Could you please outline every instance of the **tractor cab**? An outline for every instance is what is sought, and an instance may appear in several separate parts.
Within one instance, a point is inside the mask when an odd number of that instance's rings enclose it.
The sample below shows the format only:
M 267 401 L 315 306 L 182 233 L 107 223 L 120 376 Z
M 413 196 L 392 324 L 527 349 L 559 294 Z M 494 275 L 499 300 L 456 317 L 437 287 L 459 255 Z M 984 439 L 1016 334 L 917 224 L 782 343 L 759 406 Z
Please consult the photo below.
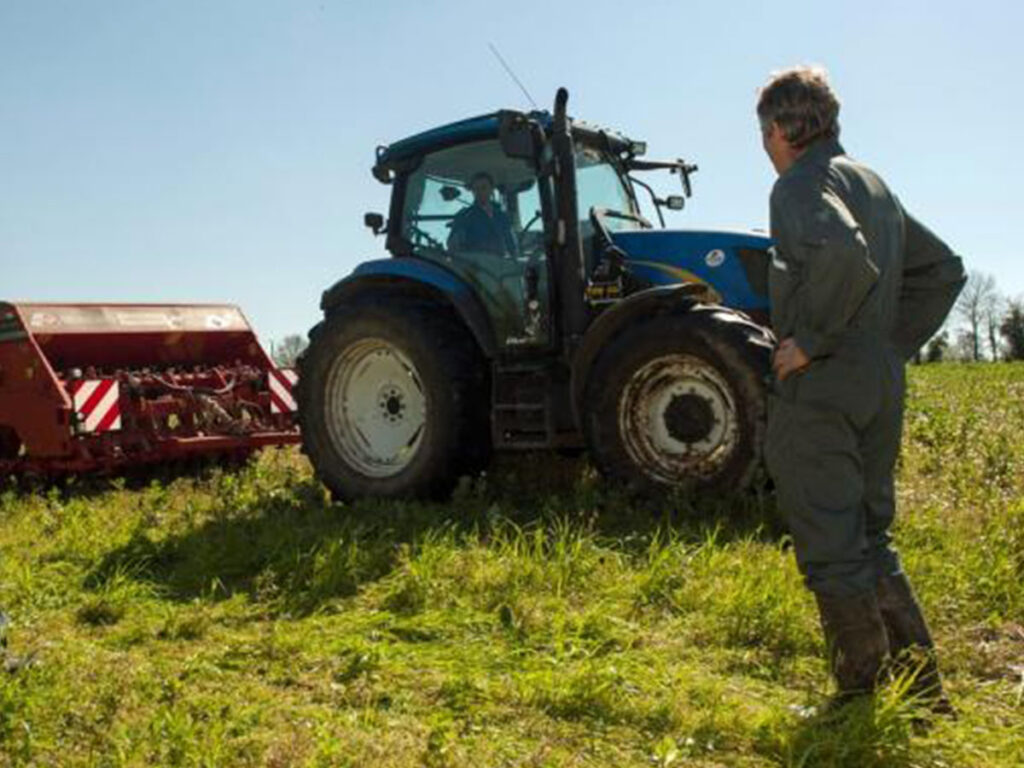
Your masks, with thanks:
M 550 343 L 550 271 L 548 267 L 545 210 L 551 207 L 551 185 L 547 179 L 539 178 L 531 162 L 506 155 L 496 136 L 434 150 L 421 156 L 416 166 L 397 178 L 387 242 L 394 256 L 418 258 L 439 265 L 467 283 L 478 296 L 491 320 L 495 342 L 500 348 L 543 347 Z
M 644 144 L 568 118 L 566 90 L 559 90 L 552 113 L 501 111 L 437 128 L 378 149 L 373 175 L 393 188 L 388 216 L 367 213 L 366 224 L 385 237 L 392 258 L 365 262 L 322 294 L 323 321 L 312 330 L 299 381 L 299 411 L 306 451 L 329 488 L 340 497 L 444 494 L 461 474 L 483 468 L 493 450 L 588 449 L 601 472 L 629 483 L 657 487 L 687 484 L 730 488 L 748 482 L 755 471 L 771 334 L 753 319 L 766 305 L 767 242 L 753 233 L 691 232 L 665 229 L 662 208 L 682 209 L 695 167 L 682 161 L 656 162 L 642 159 Z M 660 199 L 636 174 L 663 169 L 679 175 L 683 194 Z M 649 193 L 662 227 L 656 229 L 641 213 L 637 190 Z
M 601 307 L 643 287 L 689 283 L 703 288 L 707 295 L 762 322 L 767 322 L 767 290 L 768 238 L 752 232 L 711 232 L 665 228 L 664 210 L 681 211 L 692 193 L 691 176 L 698 168 L 682 160 L 656 161 L 645 159 L 646 143 L 557 114 L 557 113 L 499 111 L 427 131 L 378 149 L 375 177 L 395 186 L 387 225 L 388 247 L 394 257 L 414 256 L 443 266 L 474 285 L 492 321 L 495 344 L 504 350 L 545 347 L 553 343 L 550 302 L 558 251 L 568 245 L 574 252 L 563 255 L 565 273 L 580 272 L 586 308 L 568 296 L 577 336 Z M 681 194 L 660 198 L 640 174 L 668 171 L 681 179 Z M 657 216 L 658 228 L 641 215 L 640 198 L 649 200 Z M 487 183 L 490 206 L 473 193 L 474 178 Z

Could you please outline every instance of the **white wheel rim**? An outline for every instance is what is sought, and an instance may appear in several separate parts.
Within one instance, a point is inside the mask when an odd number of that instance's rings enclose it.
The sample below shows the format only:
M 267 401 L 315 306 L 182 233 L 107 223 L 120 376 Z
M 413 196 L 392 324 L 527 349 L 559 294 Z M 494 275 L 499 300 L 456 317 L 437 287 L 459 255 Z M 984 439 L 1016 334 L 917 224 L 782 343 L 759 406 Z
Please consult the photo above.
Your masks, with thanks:
M 718 370 L 706 360 L 690 355 L 676 354 L 653 359 L 638 370 L 626 384 L 619 399 L 618 426 L 626 449 L 632 460 L 647 474 L 658 481 L 675 485 L 691 480 L 706 480 L 719 472 L 732 456 L 740 441 L 740 427 L 734 398 L 730 386 Z
M 422 382 L 414 365 L 396 346 L 382 339 L 373 338 L 353 342 L 332 364 L 327 380 L 325 416 L 330 439 L 349 465 L 368 477 L 385 478 L 397 475 L 411 463 L 421 445 L 426 422 L 427 399 Z

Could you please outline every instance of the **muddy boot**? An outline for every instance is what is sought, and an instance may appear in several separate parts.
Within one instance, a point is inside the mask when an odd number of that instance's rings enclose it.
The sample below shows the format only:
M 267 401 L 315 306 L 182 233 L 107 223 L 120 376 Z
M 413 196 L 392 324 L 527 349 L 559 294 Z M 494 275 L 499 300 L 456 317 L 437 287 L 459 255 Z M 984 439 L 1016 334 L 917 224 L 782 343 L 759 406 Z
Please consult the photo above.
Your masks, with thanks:
M 874 693 L 877 679 L 888 654 L 888 639 L 876 596 L 872 591 L 850 597 L 832 597 L 815 594 L 817 601 L 829 656 L 830 668 L 838 684 L 838 694 L 829 705 L 829 709 L 840 707 L 854 699 Z
M 954 715 L 955 711 L 944 692 L 933 643 L 927 624 L 906 575 L 902 573 L 880 576 L 876 586 L 878 603 L 887 632 L 892 658 L 892 671 L 894 675 L 916 674 L 908 689 L 908 693 L 927 705 L 934 713 Z

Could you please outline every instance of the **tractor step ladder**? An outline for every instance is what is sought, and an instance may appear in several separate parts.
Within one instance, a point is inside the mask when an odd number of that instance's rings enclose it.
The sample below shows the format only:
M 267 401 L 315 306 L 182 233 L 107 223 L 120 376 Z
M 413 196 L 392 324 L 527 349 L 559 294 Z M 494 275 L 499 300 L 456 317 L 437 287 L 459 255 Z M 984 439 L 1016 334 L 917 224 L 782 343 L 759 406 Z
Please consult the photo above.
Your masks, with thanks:
M 555 430 L 552 416 L 551 377 L 548 367 L 528 366 L 505 366 L 495 365 L 493 372 L 492 405 L 492 435 L 495 448 L 527 450 L 551 447 L 555 439 Z

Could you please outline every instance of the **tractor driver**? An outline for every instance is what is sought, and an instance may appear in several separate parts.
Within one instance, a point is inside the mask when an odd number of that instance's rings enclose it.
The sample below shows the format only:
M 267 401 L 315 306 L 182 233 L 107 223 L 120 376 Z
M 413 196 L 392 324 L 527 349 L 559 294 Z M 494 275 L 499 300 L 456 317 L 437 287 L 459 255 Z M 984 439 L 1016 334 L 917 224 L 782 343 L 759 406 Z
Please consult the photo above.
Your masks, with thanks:
M 472 176 L 469 183 L 474 199 L 473 204 L 459 212 L 452 221 L 447 246 L 452 251 L 479 251 L 500 256 L 516 256 L 518 252 L 516 240 L 509 217 L 493 199 L 493 194 L 495 187 L 493 177 L 485 171 L 479 171 Z

